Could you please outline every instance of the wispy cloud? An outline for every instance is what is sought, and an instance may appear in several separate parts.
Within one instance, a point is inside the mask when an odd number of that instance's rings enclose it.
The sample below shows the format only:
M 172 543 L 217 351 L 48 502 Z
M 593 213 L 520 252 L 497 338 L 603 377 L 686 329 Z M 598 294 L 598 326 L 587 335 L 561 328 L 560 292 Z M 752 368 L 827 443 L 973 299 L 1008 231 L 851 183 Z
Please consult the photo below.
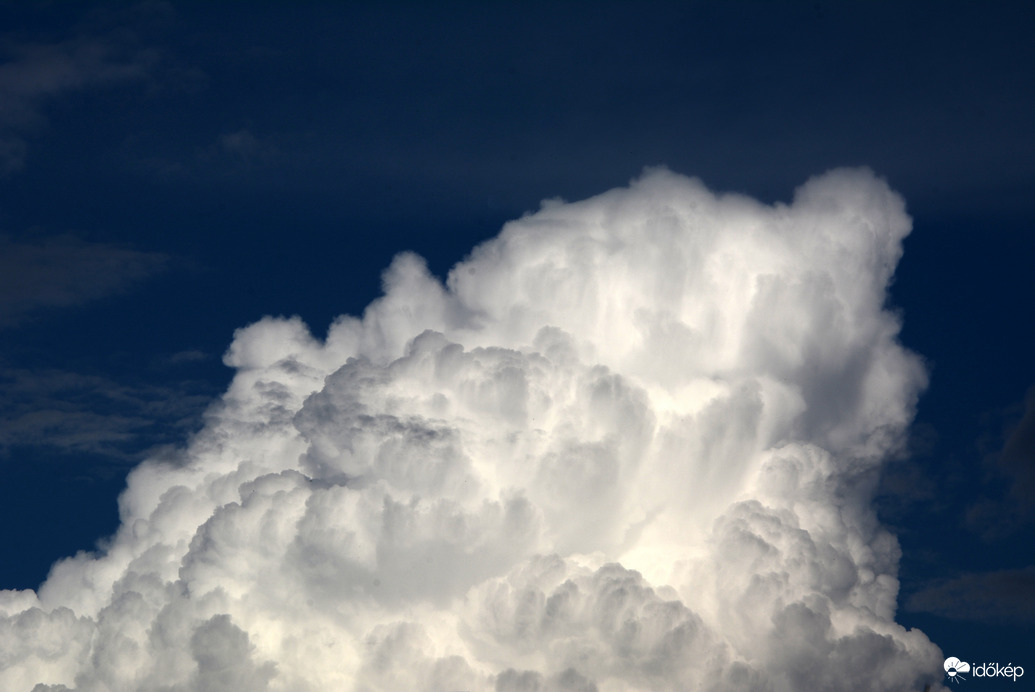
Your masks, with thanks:
M 57 369 L 35 370 L 0 368 L 0 383 L 5 395 L 0 401 L 0 457 L 15 448 L 27 446 L 45 447 L 65 453 L 92 453 L 124 462 L 138 459 L 142 448 L 180 440 L 201 422 L 201 414 L 210 401 L 212 393 L 204 383 L 186 380 L 166 385 L 121 381 L 102 375 L 90 375 Z
M 131 160 L 141 171 L 166 179 L 237 177 L 272 170 L 290 160 L 292 144 L 285 145 L 285 137 L 273 135 L 258 135 L 247 127 L 226 130 L 206 143 L 185 147 L 181 150 L 143 156 Z
M 986 572 L 970 573 L 951 579 L 937 581 L 906 598 L 905 609 L 916 612 L 925 612 L 951 619 L 995 624 L 1008 623 L 1034 625 L 1035 621 L 1035 565 L 1027 568 Z
M 997 460 L 999 466 L 1011 479 L 1010 496 L 1030 507 L 1035 503 L 1035 386 L 1027 392 L 1024 415 L 1009 435 Z
M 68 234 L 35 240 L 14 240 L 0 236 L 0 327 L 11 326 L 41 309 L 74 306 L 124 290 L 131 285 L 166 268 L 171 259 L 163 253 L 146 252 L 110 244 L 85 242 Z
M 0 175 L 8 175 L 23 167 L 28 150 L 28 135 L 38 130 L 45 122 L 44 107 L 47 102 L 67 93 L 93 88 L 100 88 L 143 78 L 155 56 L 151 51 L 137 50 L 128 53 L 114 42 L 94 37 L 85 37 L 52 43 L 22 43 L 8 38 L 0 40 L 0 53 L 6 60 L 0 67 Z
M 223 134 L 219 138 L 219 148 L 223 151 L 231 155 L 240 157 L 244 159 L 249 159 L 255 156 L 261 152 L 262 148 L 258 139 L 247 129 L 242 129 Z
M 1028 390 L 1024 403 L 986 415 L 1003 427 L 1000 433 L 991 436 L 993 441 L 981 440 L 979 446 L 994 448 L 983 457 L 985 472 L 980 493 L 966 510 L 966 526 L 986 540 L 993 541 L 1015 535 L 1017 531 L 1035 519 L 1035 386 Z

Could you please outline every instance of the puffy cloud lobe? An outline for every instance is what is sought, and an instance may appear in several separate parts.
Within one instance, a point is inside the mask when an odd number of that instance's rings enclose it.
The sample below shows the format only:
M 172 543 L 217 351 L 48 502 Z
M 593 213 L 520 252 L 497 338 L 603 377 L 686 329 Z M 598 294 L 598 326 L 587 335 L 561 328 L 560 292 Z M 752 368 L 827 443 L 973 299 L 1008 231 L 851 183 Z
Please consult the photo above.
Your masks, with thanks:
M 900 198 L 866 170 L 837 170 L 807 182 L 790 205 L 765 206 L 742 196 L 713 194 L 697 181 L 654 169 L 629 186 L 579 203 L 548 202 L 475 250 L 440 284 L 414 254 L 399 255 L 385 274 L 384 294 L 359 317 L 340 317 L 321 342 L 297 319 L 266 318 L 238 332 L 225 360 L 238 374 L 177 461 L 147 461 L 132 473 L 120 502 L 122 525 L 103 553 L 61 560 L 37 592 L 4 592 L 0 600 L 1 681 L 5 689 L 134 690 L 597 690 L 918 689 L 939 679 L 941 654 L 923 635 L 896 625 L 898 544 L 878 522 L 870 505 L 882 460 L 898 446 L 926 377 L 918 359 L 897 344 L 898 320 L 882 306 L 910 222 Z

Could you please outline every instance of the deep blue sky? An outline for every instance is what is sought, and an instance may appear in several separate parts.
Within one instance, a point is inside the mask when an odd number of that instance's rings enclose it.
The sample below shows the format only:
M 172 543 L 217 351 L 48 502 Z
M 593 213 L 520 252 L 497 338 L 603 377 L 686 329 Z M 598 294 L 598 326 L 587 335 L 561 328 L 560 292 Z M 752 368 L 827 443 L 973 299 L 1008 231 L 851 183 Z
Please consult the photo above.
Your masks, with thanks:
M 902 542 L 900 622 L 921 626 L 946 652 L 976 660 L 1024 660 L 1035 620 L 1035 385 L 1032 266 L 1035 254 L 1035 21 L 1023 3 L 559 3 L 419 5 L 2 2 L 0 6 L 0 516 L 0 588 L 36 587 L 55 558 L 92 547 L 117 524 L 115 499 L 128 469 L 161 446 L 182 444 L 232 375 L 219 361 L 235 329 L 268 314 L 299 314 L 320 334 L 336 314 L 357 313 L 379 293 L 379 274 L 398 250 L 417 250 L 440 275 L 477 243 L 547 197 L 582 198 L 628 182 L 647 165 L 664 164 L 718 189 L 745 192 L 766 201 L 786 200 L 806 178 L 838 165 L 869 165 L 904 196 L 915 223 L 891 296 L 906 323 L 901 340 L 928 361 L 932 383 L 921 401 L 911 456 L 889 464 L 879 500 L 880 513 Z

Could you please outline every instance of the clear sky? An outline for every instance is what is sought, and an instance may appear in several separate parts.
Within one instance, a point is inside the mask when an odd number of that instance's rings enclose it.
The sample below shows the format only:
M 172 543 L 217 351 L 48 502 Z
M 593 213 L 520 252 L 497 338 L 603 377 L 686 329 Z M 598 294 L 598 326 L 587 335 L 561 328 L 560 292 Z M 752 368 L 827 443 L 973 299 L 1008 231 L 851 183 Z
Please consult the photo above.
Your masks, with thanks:
M 1035 326 L 1031 313 L 1035 228 L 1035 66 L 1032 12 L 1021 3 L 450 3 L 431 10 L 418 3 L 156 3 L 0 2 L 0 503 L 0 589 L 35 589 L 57 559 L 93 549 L 120 526 L 117 501 L 129 471 L 144 459 L 174 458 L 205 425 L 204 411 L 225 392 L 235 372 L 222 361 L 236 330 L 267 316 L 299 316 L 319 339 L 338 315 L 358 315 L 382 293 L 382 273 L 399 251 L 415 251 L 440 280 L 476 246 L 548 199 L 581 200 L 627 184 L 655 165 L 701 180 L 708 189 L 786 205 L 805 180 L 837 167 L 867 167 L 904 199 L 912 224 L 884 306 L 903 321 L 898 343 L 919 355 L 928 375 L 904 449 L 884 462 L 872 507 L 901 544 L 897 623 L 922 629 L 946 655 L 1029 663 L 1035 615 Z

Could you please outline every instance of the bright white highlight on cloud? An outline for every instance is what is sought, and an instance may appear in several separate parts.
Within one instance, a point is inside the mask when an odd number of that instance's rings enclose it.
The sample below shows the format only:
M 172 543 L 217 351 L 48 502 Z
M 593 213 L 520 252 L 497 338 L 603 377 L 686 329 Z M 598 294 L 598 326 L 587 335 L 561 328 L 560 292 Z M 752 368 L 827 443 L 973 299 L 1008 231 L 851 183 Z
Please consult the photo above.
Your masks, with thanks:
M 743 196 L 713 194 L 698 181 L 655 169 L 630 185 L 579 203 L 545 202 L 541 210 L 509 224 L 452 270 L 444 287 L 413 254 L 399 255 L 385 274 L 384 293 L 360 318 L 342 317 L 321 343 L 298 319 L 266 319 L 238 331 L 225 359 L 238 375 L 178 464 L 147 462 L 133 472 L 119 505 L 123 524 L 104 555 L 81 555 L 58 563 L 39 591 L 0 593 L 0 688 L 13 691 L 436 690 L 556 691 L 697 690 L 918 690 L 941 678 L 942 653 L 921 633 L 896 625 L 898 544 L 877 522 L 871 501 L 882 461 L 899 445 L 926 377 L 919 360 L 897 343 L 898 319 L 884 308 L 886 290 L 911 224 L 900 198 L 866 170 L 837 170 L 808 181 L 789 205 L 766 206 Z

